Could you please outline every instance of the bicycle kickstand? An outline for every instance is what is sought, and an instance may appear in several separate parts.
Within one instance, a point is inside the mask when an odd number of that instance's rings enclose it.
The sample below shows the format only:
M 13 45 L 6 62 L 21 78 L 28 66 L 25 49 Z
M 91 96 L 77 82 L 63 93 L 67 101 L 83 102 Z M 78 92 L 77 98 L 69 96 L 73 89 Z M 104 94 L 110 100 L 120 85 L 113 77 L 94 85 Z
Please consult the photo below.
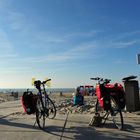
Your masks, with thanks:
M 37 122 L 36 119 L 33 126 L 34 128 Z
M 102 125 L 105 125 L 107 119 L 109 115 L 109 113 L 107 113 L 104 117 L 104 123 L 103 121 Z

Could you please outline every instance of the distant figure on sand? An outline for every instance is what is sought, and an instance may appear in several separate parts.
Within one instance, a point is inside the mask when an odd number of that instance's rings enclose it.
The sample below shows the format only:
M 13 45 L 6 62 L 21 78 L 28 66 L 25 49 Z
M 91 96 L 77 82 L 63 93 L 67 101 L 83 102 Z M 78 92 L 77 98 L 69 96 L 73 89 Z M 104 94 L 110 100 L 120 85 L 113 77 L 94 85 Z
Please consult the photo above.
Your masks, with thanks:
M 60 96 L 62 96 L 62 90 L 60 93 Z
M 72 100 L 74 105 L 83 105 L 84 103 L 84 97 L 81 93 L 80 91 L 80 87 L 77 87 L 76 92 L 76 96 L 74 93 L 73 96 Z

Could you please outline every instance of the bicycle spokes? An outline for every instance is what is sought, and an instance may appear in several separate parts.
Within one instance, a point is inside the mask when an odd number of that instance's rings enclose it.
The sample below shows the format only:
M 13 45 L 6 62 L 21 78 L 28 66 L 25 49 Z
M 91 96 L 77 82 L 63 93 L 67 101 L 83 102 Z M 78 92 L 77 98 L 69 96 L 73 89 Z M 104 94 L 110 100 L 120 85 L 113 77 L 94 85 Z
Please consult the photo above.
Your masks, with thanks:
M 111 98 L 111 102 L 112 108 L 113 113 L 111 113 L 112 119 L 112 120 L 117 128 L 121 130 L 123 129 L 123 118 L 121 110 L 118 106 L 114 98 Z
M 40 99 L 37 100 L 36 111 L 36 121 L 39 127 L 39 128 L 44 129 L 45 125 L 45 113 L 43 109 L 42 104 Z
M 48 110 L 48 117 L 49 119 L 53 119 L 56 115 L 56 108 L 52 100 L 51 100 L 48 96 L 46 100 L 47 104 L 46 102 L 46 107 Z

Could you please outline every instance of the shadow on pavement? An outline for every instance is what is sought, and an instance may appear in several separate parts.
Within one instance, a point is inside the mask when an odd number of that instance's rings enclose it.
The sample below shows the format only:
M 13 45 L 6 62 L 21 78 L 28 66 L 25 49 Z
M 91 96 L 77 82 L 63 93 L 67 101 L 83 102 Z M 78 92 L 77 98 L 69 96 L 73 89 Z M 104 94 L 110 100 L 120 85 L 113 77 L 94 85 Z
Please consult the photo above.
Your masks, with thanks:
M 91 140 L 96 139 L 101 140 L 99 139 L 108 140 L 119 140 L 117 139 L 124 140 L 135 140 L 140 138 L 140 133 L 136 131 L 134 131 L 135 129 L 134 127 L 128 124 L 125 124 L 124 127 L 124 131 L 121 131 L 115 128 L 113 124 L 107 124 L 103 127 L 100 128 L 90 127 L 84 123 L 80 124 L 84 126 L 78 126 L 78 122 L 76 121 L 72 121 L 76 123 L 74 126 L 71 126 L 71 121 L 70 122 L 68 120 L 69 126 L 68 124 L 64 130 L 64 131 L 62 140 L 63 139 L 84 140 Z M 18 128 L 27 128 L 25 129 L 6 130 L 3 130 L 5 129 L 0 130 L 2 132 L 39 132 L 43 131 L 38 128 L 38 125 L 37 127 L 33 127 L 33 125 L 18 122 L 10 121 L 4 118 L 0 118 L 0 125 L 4 125 L 17 127 Z M 63 128 L 63 124 L 62 126 L 56 126 L 54 122 L 53 125 L 48 125 L 44 130 L 44 132 L 54 135 L 59 137 L 60 139 L 62 132 Z M 62 121 L 60 120 L 55 119 L 54 121 Z M 38 131 L 39 130 L 41 131 Z
M 139 139 L 140 135 L 140 133 L 135 131 L 134 132 L 135 128 L 134 127 L 128 124 L 125 124 L 124 126 L 124 130 L 119 130 L 113 125 L 115 124 L 110 123 L 108 124 L 107 124 L 103 127 L 97 128 L 88 126 L 88 123 L 86 127 L 84 123 L 83 125 L 85 126 L 78 126 L 78 123 L 77 125 L 68 127 L 69 125 L 64 129 L 63 139 L 64 137 L 64 139 L 83 140 L 91 140 L 95 139 L 100 140 L 100 139 L 107 140 L 119 140 L 117 139 L 124 140 L 135 140 Z M 54 126 L 48 126 L 45 130 L 46 132 L 51 134 L 56 135 L 56 132 L 62 132 L 62 127 Z M 72 122 L 74 122 L 73 120 Z M 77 121 L 76 122 L 77 124 Z
M 71 127 L 70 129 L 74 131 L 71 131 L 75 133 L 75 134 L 73 138 L 75 140 L 87 140 L 85 139 L 91 140 L 95 139 L 102 140 L 100 139 L 105 140 L 119 140 L 117 139 L 124 140 L 135 140 L 140 138 L 140 133 L 138 134 L 132 132 L 131 134 L 129 131 L 129 133 L 126 131 L 120 131 L 116 129 L 111 130 L 113 129 L 103 128 L 102 130 L 102 128 L 99 130 L 88 127 Z M 70 131 L 68 130 L 65 131 L 66 133 Z
M 34 129 L 40 129 L 38 128 L 37 128 L 32 125 L 23 123 L 19 123 L 11 121 L 6 120 L 8 119 L 0 118 L 0 124 L 3 125 L 11 126 L 23 128 Z M 1 130 L 0 129 L 0 131 L 1 131 Z M 26 130 L 25 129 L 25 131 L 26 131 Z

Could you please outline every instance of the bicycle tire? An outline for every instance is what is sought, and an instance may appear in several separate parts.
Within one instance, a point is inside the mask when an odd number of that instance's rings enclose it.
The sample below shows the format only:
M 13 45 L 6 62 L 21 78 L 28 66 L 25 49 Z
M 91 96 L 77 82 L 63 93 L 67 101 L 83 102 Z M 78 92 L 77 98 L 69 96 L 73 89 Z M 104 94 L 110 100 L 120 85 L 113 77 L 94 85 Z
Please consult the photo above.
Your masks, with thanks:
M 42 106 L 42 104 L 40 98 L 38 98 L 36 104 L 36 121 L 40 129 L 44 129 L 45 125 L 45 112 Z
M 123 122 L 123 117 L 122 112 L 117 103 L 116 98 L 115 100 L 112 96 L 111 98 L 111 107 L 113 112 L 111 114 L 112 119 L 115 125 L 119 130 L 123 130 L 124 123 Z
M 46 97 L 46 105 L 45 110 L 47 110 L 47 112 L 45 111 L 46 114 L 49 119 L 54 119 L 56 115 L 56 108 L 54 102 L 48 97 Z

